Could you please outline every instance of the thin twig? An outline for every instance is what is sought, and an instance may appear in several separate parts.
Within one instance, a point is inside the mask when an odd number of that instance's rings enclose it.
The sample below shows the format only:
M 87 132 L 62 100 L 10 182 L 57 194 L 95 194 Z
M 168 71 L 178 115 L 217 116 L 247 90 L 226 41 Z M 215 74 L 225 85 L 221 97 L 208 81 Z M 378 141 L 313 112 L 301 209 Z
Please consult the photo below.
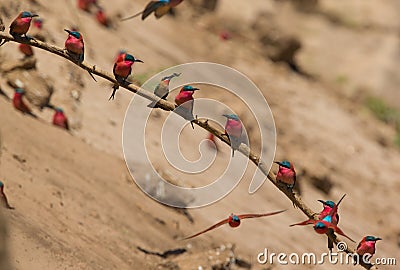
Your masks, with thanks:
M 113 76 L 107 72 L 97 68 L 95 65 L 90 65 L 85 62 L 78 63 L 68 55 L 65 50 L 56 46 L 40 41 L 41 40 L 16 39 L 9 35 L 0 33 L 0 39 L 3 39 L 7 42 L 12 42 L 28 44 L 57 55 L 64 58 L 85 70 L 104 79 L 129 91 L 137 94 L 151 101 L 158 101 L 157 106 L 166 111 L 174 111 L 176 106 L 171 102 L 161 99 L 152 93 L 132 84 L 124 85 L 119 84 Z M 301 199 L 298 195 L 293 193 L 283 186 L 278 184 L 275 176 L 266 164 L 261 161 L 259 156 L 246 145 L 242 143 L 239 148 L 239 151 L 246 156 L 253 162 L 270 181 L 273 184 L 283 193 L 287 196 L 289 200 L 303 212 L 307 216 L 312 219 L 317 219 L 317 213 L 313 212 Z M 208 124 L 208 119 L 200 118 L 192 121 L 195 124 L 201 127 L 211 133 L 225 143 L 230 146 L 229 140 L 222 130 L 214 128 Z M 362 262 L 359 264 L 366 269 L 372 270 L 378 269 L 376 266 Z M 336 244 L 343 241 L 336 237 L 331 234 L 327 234 L 330 239 Z M 355 251 L 349 247 L 343 252 L 350 253 L 354 253 Z M 182 116 L 178 111 L 174 112 Z

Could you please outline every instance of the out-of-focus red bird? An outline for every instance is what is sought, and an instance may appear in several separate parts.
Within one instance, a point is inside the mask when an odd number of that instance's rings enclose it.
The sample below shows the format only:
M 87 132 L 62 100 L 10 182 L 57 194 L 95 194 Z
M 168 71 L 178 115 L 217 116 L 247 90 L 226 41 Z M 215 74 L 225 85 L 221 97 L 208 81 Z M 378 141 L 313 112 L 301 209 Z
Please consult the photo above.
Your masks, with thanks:
M 23 100 L 23 95 L 24 97 L 25 92 L 23 89 L 19 88 L 18 87 L 15 91 L 13 99 L 13 107 L 20 111 L 24 114 L 28 114 L 36 118 L 38 117 L 32 113 L 31 109 L 27 106 Z
M 21 43 L 20 45 L 19 43 L 19 48 L 20 52 L 24 54 L 25 57 L 30 57 L 34 55 L 32 47 L 28 44 L 25 44 Z
M 69 127 L 68 120 L 63 111 L 61 108 L 57 107 L 56 109 L 55 107 L 55 112 L 53 116 L 53 125 L 63 128 L 67 130 L 69 130 Z

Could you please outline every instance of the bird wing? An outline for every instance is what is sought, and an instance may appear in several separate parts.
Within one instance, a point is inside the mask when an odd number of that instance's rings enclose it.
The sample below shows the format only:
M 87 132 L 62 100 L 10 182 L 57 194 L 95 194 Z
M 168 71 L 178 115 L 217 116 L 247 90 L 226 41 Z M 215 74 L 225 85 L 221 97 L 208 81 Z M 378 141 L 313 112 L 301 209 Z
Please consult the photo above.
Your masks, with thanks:
M 264 217 L 278 214 L 283 212 L 287 210 L 282 210 L 278 211 L 269 213 L 257 214 L 246 214 L 238 215 L 239 219 L 256 218 L 260 217 Z
M 9 27 L 11 32 L 12 32 L 14 28 L 15 28 L 17 24 L 17 20 L 15 20 L 11 23 L 10 27 Z
M 356 252 L 361 246 L 362 241 L 360 241 L 356 249 Z
M 351 241 L 355 243 L 355 241 L 345 234 L 340 228 L 335 225 L 331 223 L 327 223 L 329 224 L 326 224 L 328 228 L 330 228 L 334 229 L 335 232 L 347 238 Z
M 183 240 L 185 240 L 193 238 L 207 232 L 216 228 L 227 223 L 228 223 L 229 218 L 227 218 L 223 220 L 202 231 L 193 235 L 190 236 L 182 239 Z
M 157 14 L 159 8 L 166 6 L 168 6 L 167 7 L 169 11 L 169 5 L 168 1 L 152 1 L 148 3 L 148 4 L 145 8 L 142 15 L 142 20 L 143 20 L 149 16 L 153 11 Z M 159 18 L 157 15 L 155 16 L 158 18 Z M 161 14 L 160 18 L 162 16 Z
M 171 8 L 169 5 L 163 5 L 165 6 L 161 6 L 155 10 L 155 17 L 158 19 L 162 17 L 163 16 L 168 13 Z
M 290 227 L 295 226 L 302 226 L 312 224 L 314 224 L 319 221 L 316 220 L 311 219 L 301 222 L 290 225 Z

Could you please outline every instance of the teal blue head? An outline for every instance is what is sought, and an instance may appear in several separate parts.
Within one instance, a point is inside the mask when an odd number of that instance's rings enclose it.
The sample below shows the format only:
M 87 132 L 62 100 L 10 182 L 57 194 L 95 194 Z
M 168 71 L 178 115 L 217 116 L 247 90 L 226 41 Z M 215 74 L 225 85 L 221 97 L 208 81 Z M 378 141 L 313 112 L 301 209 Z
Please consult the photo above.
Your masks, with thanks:
M 365 240 L 368 241 L 377 242 L 375 241 L 382 240 L 381 238 L 372 236 L 366 236 Z
M 233 215 L 232 217 L 232 221 L 236 222 L 240 222 L 240 220 L 238 216 L 237 215 Z
M 233 119 L 234 120 L 239 121 L 239 117 L 235 114 L 224 114 L 222 115 L 229 119 Z
M 4 185 L 2 181 L 0 181 L 0 187 L 1 189 Z
M 189 91 L 193 92 L 199 90 L 200 90 L 200 89 L 193 87 L 190 85 L 186 85 L 182 87 L 182 91 Z
M 276 162 L 273 163 L 275 163 L 282 167 L 289 169 L 293 166 L 292 165 L 289 161 L 285 160 L 281 162 L 274 161 Z
M 56 107 L 55 110 L 56 112 L 60 112 L 63 113 L 63 109 L 59 107 Z
M 23 94 L 26 92 L 21 88 L 17 88 L 16 87 L 15 92 L 19 94 Z
M 336 205 L 335 204 L 334 202 L 329 200 L 325 201 L 321 200 L 318 200 L 318 201 L 327 206 L 331 208 L 332 208 Z
M 65 31 L 70 35 L 76 38 L 77 39 L 83 39 L 81 34 L 80 33 L 76 31 L 73 31 L 66 29 L 63 30 Z
M 135 62 L 139 62 L 143 63 L 143 61 L 135 58 L 134 56 L 130 54 L 126 54 L 125 59 L 125 61 Z
M 38 17 L 38 16 L 37 14 L 33 14 L 29 12 L 25 11 L 22 11 L 20 17 L 23 18 L 27 18 Z

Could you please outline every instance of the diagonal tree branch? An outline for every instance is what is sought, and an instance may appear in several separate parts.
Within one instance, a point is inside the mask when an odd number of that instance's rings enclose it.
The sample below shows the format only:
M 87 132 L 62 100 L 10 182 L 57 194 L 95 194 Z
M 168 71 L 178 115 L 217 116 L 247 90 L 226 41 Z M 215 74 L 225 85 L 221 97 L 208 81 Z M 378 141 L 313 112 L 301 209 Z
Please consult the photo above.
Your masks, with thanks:
M 95 65 L 90 65 L 85 62 L 78 63 L 72 58 L 68 54 L 64 49 L 41 41 L 40 40 L 20 38 L 16 39 L 9 35 L 0 33 L 0 39 L 2 39 L 6 42 L 12 42 L 28 44 L 30 45 L 60 56 L 73 63 L 92 74 L 96 75 L 115 84 L 129 91 L 139 95 L 151 101 L 158 101 L 158 107 L 166 111 L 173 111 L 179 115 L 183 116 L 179 111 L 175 111 L 176 105 L 171 102 L 161 99 L 152 93 L 132 84 L 119 84 L 115 78 L 107 72 L 97 68 Z M 239 151 L 246 156 L 253 162 L 270 181 L 274 185 L 291 200 L 293 204 L 297 206 L 306 216 L 312 219 L 317 219 L 317 213 L 313 212 L 301 199 L 298 195 L 293 193 L 284 186 L 279 184 L 276 180 L 276 176 L 270 171 L 268 166 L 260 160 L 260 157 L 246 145 L 242 143 L 239 148 Z M 193 120 L 193 123 L 208 131 L 225 143 L 230 146 L 230 141 L 224 133 L 225 132 L 208 124 L 208 119 L 200 118 Z M 366 269 L 373 270 L 378 269 L 377 267 L 371 264 L 360 262 L 360 265 Z M 328 237 L 336 244 L 343 241 L 333 235 L 328 233 Z M 354 253 L 355 251 L 349 247 L 343 252 L 350 253 Z

